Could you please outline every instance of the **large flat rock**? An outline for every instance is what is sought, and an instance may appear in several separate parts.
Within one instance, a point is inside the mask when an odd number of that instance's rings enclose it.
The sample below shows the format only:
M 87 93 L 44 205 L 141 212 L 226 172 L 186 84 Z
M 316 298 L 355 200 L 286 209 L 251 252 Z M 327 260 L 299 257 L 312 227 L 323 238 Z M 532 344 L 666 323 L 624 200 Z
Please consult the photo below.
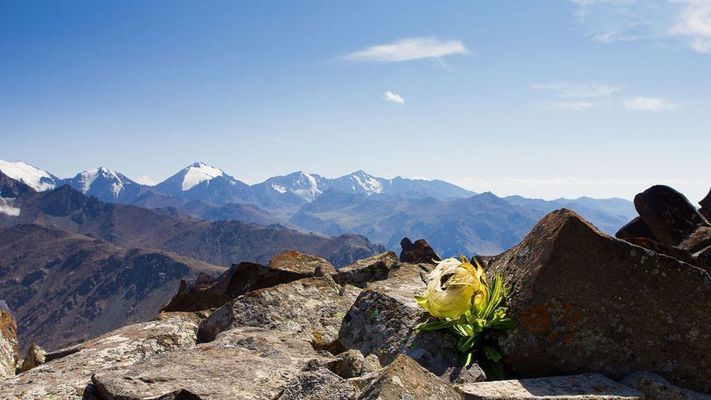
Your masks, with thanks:
M 582 375 L 550 377 L 543 378 L 486 382 L 461 385 L 458 389 L 465 400 L 533 400 L 544 399 L 567 400 L 639 400 L 643 398 L 643 393 L 620 384 L 600 374 L 580 374 Z
M 487 274 L 501 273 L 510 292 L 508 300 L 512 316 L 520 325 L 499 341 L 505 353 L 504 362 L 514 373 L 524 377 L 563 375 L 595 371 L 619 380 L 631 372 L 645 370 L 654 372 L 679 385 L 701 391 L 711 391 L 711 277 L 703 269 L 605 235 L 571 211 L 564 209 L 551 213 L 540 221 L 520 244 L 490 261 Z
M 183 280 L 178 292 L 162 310 L 166 311 L 193 311 L 210 309 L 222 306 L 234 298 L 251 291 L 270 287 L 304 278 L 331 274 L 335 274 L 336 270 L 331 263 L 322 258 L 294 251 L 284 251 L 271 258 L 268 266 L 247 262 L 232 265 L 230 269 L 214 279 L 199 279 L 189 284 Z
M 100 394 L 107 399 L 136 400 L 166 397 L 184 391 L 200 399 L 220 400 L 247 399 L 273 399 L 280 394 L 287 384 L 292 384 L 309 360 L 320 357 L 310 343 L 287 332 L 245 327 L 223 332 L 213 342 L 200 344 L 195 347 L 158 355 L 144 361 L 124 368 L 119 367 L 97 372 L 92 379 Z
M 268 288 L 253 291 L 238 297 L 218 309 L 201 324 L 199 334 L 201 341 L 211 341 L 221 332 L 238 327 L 247 326 L 278 330 L 291 333 L 320 347 L 327 348 L 336 341 L 344 317 L 362 289 L 349 285 L 339 286 L 329 276 L 313 278 L 306 278 Z
M 0 385 L 0 400 L 44 400 L 48 399 L 77 400 L 82 399 L 86 391 L 87 395 L 93 391 L 90 386 L 92 373 L 100 372 L 108 368 L 118 368 L 132 365 L 156 354 L 167 352 L 181 348 L 195 345 L 198 322 L 196 318 L 188 314 L 175 313 L 166 315 L 160 320 L 126 326 L 64 352 L 65 356 L 51 361 L 4 381 Z

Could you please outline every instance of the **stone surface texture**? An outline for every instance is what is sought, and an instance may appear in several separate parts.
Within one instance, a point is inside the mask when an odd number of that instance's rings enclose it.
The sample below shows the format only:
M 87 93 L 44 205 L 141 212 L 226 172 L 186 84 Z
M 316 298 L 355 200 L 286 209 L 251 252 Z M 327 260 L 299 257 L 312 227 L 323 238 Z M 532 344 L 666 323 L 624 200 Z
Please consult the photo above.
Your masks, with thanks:
M 513 400 L 522 399 L 530 400 L 545 399 L 568 400 L 639 400 L 644 398 L 643 393 L 620 384 L 600 374 L 579 374 L 581 375 L 515 380 L 500 381 L 466 384 L 457 387 L 464 400 L 498 400 L 509 399 Z
M 0 399 L 15 400 L 42 400 L 51 399 L 74 400 L 83 399 L 85 392 L 91 393 L 91 374 L 110 368 L 119 368 L 131 365 L 157 354 L 171 351 L 179 348 L 193 346 L 196 340 L 197 322 L 194 316 L 183 314 L 173 314 L 158 320 L 126 326 L 83 344 L 63 357 L 55 359 L 0 383 Z
M 18 360 L 18 349 L 17 326 L 14 316 L 4 301 L 0 301 L 0 379 L 12 376 L 15 374 L 16 365 Z
M 508 300 L 512 316 L 520 325 L 499 341 L 505 353 L 504 362 L 514 373 L 524 377 L 573 374 L 594 371 L 619 379 L 632 372 L 646 370 L 657 373 L 677 384 L 701 391 L 711 390 L 711 307 L 711 276 L 702 269 L 605 235 L 571 211 L 563 209 L 552 213 L 541 220 L 521 243 L 491 261 L 487 273 L 501 273 L 510 292 Z

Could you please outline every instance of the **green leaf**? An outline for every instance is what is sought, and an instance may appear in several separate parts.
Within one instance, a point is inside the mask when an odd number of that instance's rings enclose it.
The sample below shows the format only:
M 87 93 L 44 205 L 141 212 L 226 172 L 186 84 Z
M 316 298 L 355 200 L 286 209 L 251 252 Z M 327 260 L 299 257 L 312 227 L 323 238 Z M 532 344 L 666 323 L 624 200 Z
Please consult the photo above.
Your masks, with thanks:
M 499 351 L 493 347 L 491 346 L 484 346 L 483 350 L 485 355 L 488 359 L 494 363 L 496 363 L 500 362 L 503 357 Z
M 435 331 L 448 328 L 452 326 L 458 322 L 457 320 L 450 320 L 452 321 L 443 320 L 431 321 L 433 322 L 422 323 L 416 326 L 415 330 L 426 332 Z

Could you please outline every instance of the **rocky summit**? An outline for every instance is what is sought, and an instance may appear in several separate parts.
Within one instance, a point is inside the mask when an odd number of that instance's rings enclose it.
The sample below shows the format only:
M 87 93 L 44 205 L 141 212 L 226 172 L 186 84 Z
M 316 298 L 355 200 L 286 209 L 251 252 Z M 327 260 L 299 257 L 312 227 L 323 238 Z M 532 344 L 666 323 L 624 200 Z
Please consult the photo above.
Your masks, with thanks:
M 326 259 L 294 251 L 276 253 L 268 263 L 241 262 L 214 278 L 204 274 L 182 282 L 178 291 L 154 319 L 125 326 L 74 346 L 46 352 L 40 343 L 30 345 L 23 361 L 19 358 L 14 318 L 5 306 L 0 311 L 0 399 L 78 399 L 101 400 L 176 399 L 344 399 L 400 400 L 405 399 L 711 399 L 711 278 L 697 254 L 707 247 L 707 219 L 687 201 L 682 201 L 671 189 L 656 187 L 639 197 L 639 216 L 614 237 L 606 235 L 571 210 L 561 209 L 546 215 L 519 244 L 494 257 L 479 257 L 489 277 L 500 274 L 508 291 L 507 306 L 517 328 L 493 337 L 502 351 L 507 380 L 492 380 L 476 362 L 464 369 L 459 358 L 456 338 L 447 331 L 420 332 L 415 327 L 429 318 L 413 299 L 422 292 L 437 253 L 424 241 L 403 240 L 403 257 L 388 251 L 337 269 Z

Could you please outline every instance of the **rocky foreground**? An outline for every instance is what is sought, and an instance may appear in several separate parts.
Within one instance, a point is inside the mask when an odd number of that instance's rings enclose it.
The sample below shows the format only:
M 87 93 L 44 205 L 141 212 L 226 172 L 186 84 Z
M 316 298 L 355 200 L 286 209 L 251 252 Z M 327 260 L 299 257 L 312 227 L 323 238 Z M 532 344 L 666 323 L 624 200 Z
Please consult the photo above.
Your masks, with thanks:
M 711 399 L 711 366 L 711 279 L 704 256 L 711 246 L 707 235 L 708 200 L 702 201 L 702 214 L 667 190 L 651 188 L 645 200 L 635 201 L 647 232 L 638 221 L 617 234 L 623 239 L 609 237 L 569 210 L 558 210 L 543 218 L 520 244 L 495 257 L 481 258 L 489 274 L 501 273 L 509 290 L 509 307 L 519 327 L 499 338 L 505 365 L 516 380 L 486 381 L 486 374 L 475 364 L 468 368 L 459 367 L 455 339 L 446 332 L 417 333 L 413 327 L 427 318 L 412 297 L 426 289 L 422 278 L 433 268 L 434 251 L 423 241 L 403 241 L 403 254 L 383 253 L 336 270 L 327 260 L 296 252 L 285 252 L 273 257 L 269 264 L 238 263 L 215 279 L 204 276 L 182 287 L 155 320 L 124 327 L 74 347 L 50 353 L 32 345 L 21 363 L 12 318 L 8 309 L 0 308 L 0 399 L 502 399 L 560 398 L 570 399 Z

